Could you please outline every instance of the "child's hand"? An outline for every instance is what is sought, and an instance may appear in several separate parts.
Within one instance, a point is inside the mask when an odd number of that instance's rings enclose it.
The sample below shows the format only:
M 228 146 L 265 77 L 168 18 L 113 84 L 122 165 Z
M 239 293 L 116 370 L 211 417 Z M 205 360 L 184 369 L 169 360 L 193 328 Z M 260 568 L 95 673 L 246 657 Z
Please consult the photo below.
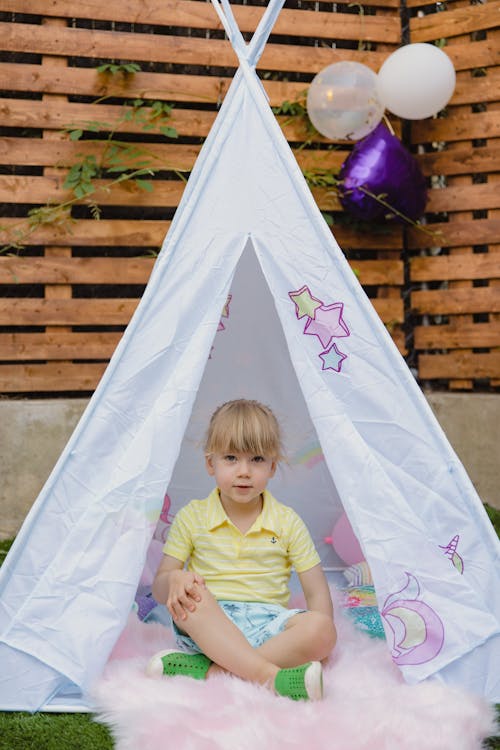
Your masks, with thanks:
M 205 582 L 202 576 L 192 572 L 184 570 L 176 570 L 170 572 L 169 579 L 169 591 L 166 603 L 167 608 L 174 620 L 186 620 L 188 612 L 193 612 L 196 608 L 196 603 L 201 600 L 200 587 L 205 587 Z

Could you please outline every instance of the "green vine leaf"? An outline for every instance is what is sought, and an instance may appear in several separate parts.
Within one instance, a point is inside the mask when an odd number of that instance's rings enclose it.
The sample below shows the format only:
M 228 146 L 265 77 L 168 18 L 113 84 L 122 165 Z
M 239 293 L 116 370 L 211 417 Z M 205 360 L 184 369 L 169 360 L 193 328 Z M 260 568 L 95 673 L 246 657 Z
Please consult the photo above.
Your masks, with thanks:
M 97 67 L 97 72 L 101 74 L 108 74 L 115 75 L 119 73 L 122 73 L 126 75 L 132 75 L 136 73 L 141 71 L 140 65 L 136 63 L 123 63 L 119 64 L 115 63 L 106 63 Z
M 178 138 L 178 131 L 168 123 L 174 106 L 168 102 L 157 100 L 152 101 L 139 97 L 125 103 L 119 118 L 114 124 L 97 120 L 74 122 L 64 125 L 59 132 L 66 133 L 70 142 L 80 142 L 88 134 L 106 133 L 105 137 L 96 141 L 86 140 L 87 150 L 95 143 L 96 153 L 76 154 L 79 160 L 69 167 L 62 188 L 71 192 L 71 197 L 59 204 L 53 203 L 31 209 L 18 225 L 5 231 L 8 235 L 8 242 L 0 251 L 5 252 L 9 250 L 20 251 L 31 234 L 42 224 L 54 224 L 68 227 L 74 220 L 71 215 L 72 206 L 79 201 L 85 201 L 93 219 L 100 220 L 101 210 L 95 196 L 100 193 L 109 194 L 114 186 L 123 182 L 134 182 L 139 189 L 150 192 L 154 189 L 154 183 L 147 179 L 166 167 L 163 161 L 154 151 L 154 144 L 147 147 L 116 139 L 115 135 L 125 123 L 134 122 L 144 132 L 157 131 L 169 139 Z M 96 70 L 101 75 L 133 75 L 142 69 L 134 62 L 120 63 L 110 62 L 100 65 Z M 172 166 L 173 171 L 185 182 L 185 176 Z M 107 177 L 108 181 L 102 184 L 96 184 L 96 180 L 101 180 Z M 97 99 L 96 103 L 109 98 L 104 96 Z M 161 166 L 154 167 L 155 159 Z
M 303 174 L 309 186 L 316 187 L 330 187 L 337 188 L 339 181 L 336 174 L 327 170 L 305 170 Z
M 89 202 L 89 207 L 91 214 L 92 218 L 95 220 L 100 220 L 101 216 L 101 210 L 97 203 L 93 202 Z
M 152 192 L 154 188 L 153 183 L 150 181 L 139 179 L 134 179 L 135 183 L 140 189 L 148 192 Z
M 174 138 L 172 139 L 178 138 L 178 131 L 174 128 L 170 126 L 161 126 L 159 129 L 162 134 L 169 138 Z
M 95 191 L 95 187 L 92 181 L 96 178 L 101 176 L 101 171 L 94 155 L 87 155 L 79 162 L 73 165 L 69 171 L 63 184 L 63 188 L 71 190 L 77 199 L 81 199 Z

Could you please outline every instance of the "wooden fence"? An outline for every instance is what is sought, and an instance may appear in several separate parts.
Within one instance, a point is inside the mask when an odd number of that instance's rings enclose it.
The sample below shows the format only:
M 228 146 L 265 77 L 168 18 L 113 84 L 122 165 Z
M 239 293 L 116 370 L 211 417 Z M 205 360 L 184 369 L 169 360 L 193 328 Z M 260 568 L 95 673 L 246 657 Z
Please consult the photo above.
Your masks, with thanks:
M 140 297 L 190 171 L 235 70 L 236 59 L 210 3 L 199 0 L 107 0 L 0 0 L 0 24 L 3 52 L 0 58 L 0 199 L 4 205 L 0 242 L 11 247 L 0 255 L 0 392 L 7 394 L 91 393 Z M 333 231 L 383 321 L 422 382 L 436 387 L 493 389 L 500 385 L 499 185 L 498 24 L 500 2 L 433 4 L 408 0 L 409 41 L 446 40 L 446 49 L 457 69 L 457 90 L 444 116 L 411 124 L 410 141 L 432 186 L 426 220 L 437 234 L 405 229 L 400 225 L 358 225 L 346 218 L 328 181 L 348 155 L 350 146 L 310 135 L 299 109 L 277 116 L 321 209 L 333 219 Z M 400 15 L 399 0 L 371 0 L 361 5 L 297 0 L 285 5 L 258 67 L 273 107 L 300 100 L 312 77 L 327 64 L 353 59 L 377 71 L 386 57 L 401 44 L 405 24 Z M 109 168 L 92 181 L 93 191 L 77 202 L 64 181 L 77 163 Z M 242 31 L 253 32 L 264 9 L 256 3 L 233 6 Z M 153 178 L 138 173 L 139 182 L 108 170 L 125 158 L 131 171 L 146 162 L 158 169 Z M 112 63 L 121 67 L 97 71 L 98 66 Z M 392 117 L 394 129 L 401 133 L 401 124 Z M 170 115 L 161 103 L 174 104 Z

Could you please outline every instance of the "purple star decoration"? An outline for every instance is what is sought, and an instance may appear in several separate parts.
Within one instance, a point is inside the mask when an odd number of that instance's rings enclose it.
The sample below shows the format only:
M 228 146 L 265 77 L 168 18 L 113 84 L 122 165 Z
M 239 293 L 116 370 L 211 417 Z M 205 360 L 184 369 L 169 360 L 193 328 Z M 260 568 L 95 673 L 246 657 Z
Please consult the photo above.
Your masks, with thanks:
M 343 361 L 347 359 L 347 355 L 340 351 L 335 343 L 332 343 L 333 338 L 341 338 L 350 336 L 350 331 L 343 318 L 344 303 L 340 302 L 324 305 L 322 301 L 313 296 L 309 288 L 305 285 L 298 290 L 289 292 L 289 297 L 295 306 L 297 320 L 307 316 L 307 321 L 303 330 L 303 334 L 317 337 L 325 351 L 318 355 L 322 362 L 322 370 L 333 370 L 340 373 Z

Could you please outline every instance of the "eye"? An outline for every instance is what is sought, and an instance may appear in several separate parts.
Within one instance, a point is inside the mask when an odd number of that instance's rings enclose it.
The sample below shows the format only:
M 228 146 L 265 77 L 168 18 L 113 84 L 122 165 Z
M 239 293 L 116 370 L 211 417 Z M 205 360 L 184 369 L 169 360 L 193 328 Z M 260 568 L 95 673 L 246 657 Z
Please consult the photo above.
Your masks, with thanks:
M 252 461 L 256 463 L 260 463 L 265 462 L 266 459 L 262 456 L 258 455 L 253 457 Z
M 229 454 L 224 456 L 224 460 L 229 463 L 232 463 L 236 461 L 236 456 L 232 455 L 233 454 Z

